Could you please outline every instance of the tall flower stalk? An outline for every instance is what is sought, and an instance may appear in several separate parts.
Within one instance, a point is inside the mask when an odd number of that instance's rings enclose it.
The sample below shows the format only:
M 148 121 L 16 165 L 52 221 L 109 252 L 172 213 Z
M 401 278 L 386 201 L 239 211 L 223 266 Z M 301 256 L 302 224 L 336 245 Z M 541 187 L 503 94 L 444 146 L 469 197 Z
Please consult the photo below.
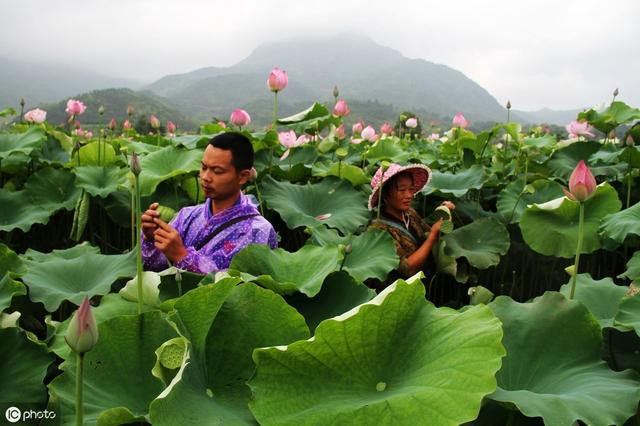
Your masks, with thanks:
M 142 262 L 141 233 L 142 232 L 141 225 L 141 201 L 139 181 L 139 175 L 141 171 L 141 167 L 137 153 L 133 152 L 131 160 L 131 171 L 134 176 L 135 205 L 136 227 L 136 257 L 137 273 L 138 295 L 138 314 L 142 313 L 143 309 L 143 296 L 142 277 L 143 273 Z
M 595 178 L 588 167 L 582 159 L 580 161 L 570 176 L 569 185 L 569 190 L 563 188 L 564 193 L 569 199 L 579 202 L 579 217 L 578 238 L 574 263 L 574 269 L 572 279 L 570 294 L 569 298 L 573 299 L 575 294 L 580 256 L 582 249 L 584 229 L 584 204 L 586 200 L 592 196 L 596 189 L 597 185 Z

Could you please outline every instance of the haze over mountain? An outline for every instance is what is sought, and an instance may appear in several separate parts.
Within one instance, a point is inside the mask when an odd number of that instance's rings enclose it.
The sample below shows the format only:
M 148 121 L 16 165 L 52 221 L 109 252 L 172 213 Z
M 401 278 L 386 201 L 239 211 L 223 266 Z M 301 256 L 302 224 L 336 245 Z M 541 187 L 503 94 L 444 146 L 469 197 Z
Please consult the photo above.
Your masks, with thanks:
M 349 122 L 362 118 L 374 124 L 395 120 L 399 112 L 409 110 L 425 120 L 438 120 L 447 125 L 455 113 L 462 112 L 472 123 L 499 122 L 506 120 L 506 111 L 489 92 L 460 72 L 447 66 L 420 59 L 409 59 L 393 49 L 382 46 L 363 36 L 343 35 L 318 39 L 290 40 L 258 46 L 248 57 L 229 67 L 208 67 L 185 73 L 167 76 L 143 87 L 144 92 L 122 91 L 118 92 L 100 91 L 84 94 L 95 102 L 115 103 L 120 107 L 128 102 L 140 105 L 142 100 L 148 100 L 151 106 L 142 110 L 169 116 L 172 112 L 187 124 L 182 128 L 191 128 L 193 123 L 227 118 L 234 108 L 243 108 L 250 112 L 256 128 L 270 122 L 274 95 L 266 88 L 266 79 L 274 65 L 287 70 L 290 85 L 279 95 L 280 117 L 300 111 L 315 101 L 333 105 L 332 89 L 337 84 L 341 98 L 348 100 L 352 110 Z M 12 106 L 17 109 L 20 97 L 25 97 L 28 109 L 45 102 L 62 101 L 96 89 L 117 87 L 140 88 L 140 84 L 132 80 L 116 79 L 98 74 L 58 66 L 47 67 L 0 59 L 0 106 Z M 543 110 L 538 112 L 512 111 L 511 119 L 522 122 L 544 122 L 563 125 L 575 117 L 574 111 L 559 111 Z M 59 118 L 51 112 L 50 119 Z M 91 119 L 87 114 L 85 122 Z

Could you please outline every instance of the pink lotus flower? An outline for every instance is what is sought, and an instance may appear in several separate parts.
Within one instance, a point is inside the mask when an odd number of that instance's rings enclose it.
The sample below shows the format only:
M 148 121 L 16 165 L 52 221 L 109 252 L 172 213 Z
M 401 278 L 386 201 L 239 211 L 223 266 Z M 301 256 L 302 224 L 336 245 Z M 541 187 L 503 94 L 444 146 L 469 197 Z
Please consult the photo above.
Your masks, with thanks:
M 352 136 L 350 140 L 350 143 L 356 145 L 358 145 L 363 142 L 364 139 L 360 138 L 357 138 Z
M 454 117 L 452 121 L 453 125 L 457 127 L 464 128 L 466 128 L 469 124 L 469 123 L 462 114 L 463 113 L 457 113 Z
M 377 134 L 376 136 L 375 129 L 371 126 L 367 126 L 366 128 L 362 130 L 361 135 L 364 140 L 372 141 L 372 142 L 376 140 L 377 138 Z
M 406 120 L 405 125 L 408 128 L 416 128 L 418 125 L 418 120 L 415 118 L 410 118 Z
M 588 167 L 583 160 L 580 160 L 570 177 L 569 184 L 569 191 L 563 188 L 565 195 L 572 200 L 582 202 L 586 201 L 595 191 L 597 186 L 596 180 Z
M 364 127 L 364 122 L 361 120 L 357 122 L 352 126 L 352 132 L 353 134 L 357 134 L 361 133 Z
M 245 110 L 241 109 L 235 109 L 231 114 L 230 119 L 231 123 L 235 125 L 240 127 L 248 125 L 251 121 L 251 119 L 249 115 Z
M 88 139 L 90 139 L 94 136 L 93 135 L 92 131 L 85 131 L 83 136 Z
M 335 136 L 339 139 L 344 139 L 346 136 L 345 127 L 344 129 L 344 124 L 341 124 L 335 131 Z
M 279 132 L 278 136 L 279 140 L 279 141 L 283 146 L 289 149 L 297 146 L 297 137 L 294 131 L 290 130 L 291 131 Z
M 159 119 L 154 115 L 151 115 L 149 118 L 149 122 L 152 128 L 157 129 L 159 129 L 161 124 Z
M 86 108 L 86 107 L 83 102 L 73 99 L 69 99 L 65 110 L 68 115 L 72 116 L 76 116 L 81 114 L 85 112 Z
M 282 90 L 287 87 L 288 81 L 288 77 L 286 71 L 282 70 L 276 66 L 271 72 L 267 81 L 267 84 L 270 91 L 274 92 L 278 92 Z
M 117 126 L 117 122 L 115 118 L 112 118 L 109 123 L 108 126 L 108 128 L 112 131 L 114 131 L 115 130 Z
M 393 127 L 388 122 L 384 122 L 380 129 L 380 132 L 385 135 L 391 135 L 393 132 Z
M 43 123 L 46 119 L 47 112 L 43 110 L 37 108 L 31 110 L 24 114 L 24 120 L 31 123 Z
M 92 312 L 88 297 L 85 297 L 79 308 L 73 316 L 69 323 L 65 337 L 65 340 L 72 350 L 78 353 L 84 353 L 89 351 L 97 344 L 98 338 L 98 330 L 94 316 Z
M 310 142 L 311 140 L 310 136 L 306 134 L 303 134 L 297 138 L 296 142 L 296 146 L 300 146 Z
M 440 135 L 437 133 L 431 133 L 433 134 L 429 135 L 427 139 L 431 140 L 435 140 L 440 139 Z
M 344 100 L 340 99 L 342 100 L 338 100 L 334 107 L 334 114 L 339 117 L 345 117 L 349 115 L 350 114 L 350 110 L 347 103 Z
M 218 123 L 217 123 L 220 127 L 225 128 L 227 127 L 225 122 L 223 121 L 218 121 Z
M 581 122 L 577 121 L 573 121 L 565 126 L 570 138 L 576 138 L 580 136 L 588 136 L 592 137 L 596 136 L 592 133 L 593 129 L 586 121 Z
M 167 133 L 171 134 L 175 134 L 177 127 L 172 121 L 168 121 L 167 124 L 166 129 L 167 127 Z
M 129 120 L 125 120 L 123 124 L 123 130 L 129 130 L 133 127 L 132 126 Z

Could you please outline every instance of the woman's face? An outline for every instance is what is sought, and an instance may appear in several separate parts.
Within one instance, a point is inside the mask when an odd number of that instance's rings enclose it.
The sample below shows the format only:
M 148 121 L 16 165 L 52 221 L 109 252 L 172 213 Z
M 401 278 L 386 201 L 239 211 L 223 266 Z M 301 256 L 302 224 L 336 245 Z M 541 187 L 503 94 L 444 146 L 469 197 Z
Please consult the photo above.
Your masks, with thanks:
M 400 175 L 395 181 L 395 186 L 392 182 L 392 186 L 389 190 L 384 200 L 387 206 L 395 210 L 404 212 L 409 210 L 415 191 L 412 178 L 406 175 Z

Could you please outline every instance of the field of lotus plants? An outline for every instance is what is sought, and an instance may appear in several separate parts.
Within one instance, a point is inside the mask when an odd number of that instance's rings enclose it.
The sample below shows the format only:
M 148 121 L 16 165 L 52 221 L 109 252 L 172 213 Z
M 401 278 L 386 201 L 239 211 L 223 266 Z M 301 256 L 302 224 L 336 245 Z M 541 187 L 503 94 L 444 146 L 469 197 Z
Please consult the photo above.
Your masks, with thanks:
M 100 107 L 69 99 L 67 124 L 47 123 L 45 110 L 0 112 L 7 120 L 0 132 L 0 405 L 7 421 L 36 424 L 271 425 L 500 425 L 640 425 L 640 298 L 634 282 L 640 278 L 640 111 L 619 101 L 580 113 L 564 134 L 556 135 L 543 126 L 526 129 L 509 120 L 474 134 L 461 113 L 440 129 L 407 112 L 376 129 L 362 121 L 344 129 L 350 106 L 335 92 L 335 105 L 316 104 L 291 117 L 278 117 L 277 102 L 287 84 L 286 74 L 275 68 L 267 83 L 274 96 L 273 125 L 254 131 L 248 111 L 233 110 L 228 121 L 203 124 L 197 134 L 181 134 L 176 125 L 149 118 L 153 133 L 140 135 L 131 125 L 136 112 L 130 108 L 126 122 L 111 121 L 84 130 L 81 123 L 84 109 Z M 225 131 L 242 131 L 255 145 L 257 175 L 246 188 L 279 233 L 279 249 L 253 244 L 235 256 L 229 270 L 203 276 L 171 268 L 159 273 L 141 271 L 138 264 L 138 212 L 156 200 L 170 212 L 204 200 L 197 176 L 203 151 L 210 137 Z M 366 208 L 372 174 L 391 163 L 422 163 L 434 170 L 431 182 L 415 197 L 414 206 L 425 218 L 435 219 L 434 209 L 445 199 L 457 205 L 434 250 L 426 272 L 395 282 L 377 295 L 367 284 L 384 280 L 399 262 L 391 235 L 366 227 L 373 216 Z

